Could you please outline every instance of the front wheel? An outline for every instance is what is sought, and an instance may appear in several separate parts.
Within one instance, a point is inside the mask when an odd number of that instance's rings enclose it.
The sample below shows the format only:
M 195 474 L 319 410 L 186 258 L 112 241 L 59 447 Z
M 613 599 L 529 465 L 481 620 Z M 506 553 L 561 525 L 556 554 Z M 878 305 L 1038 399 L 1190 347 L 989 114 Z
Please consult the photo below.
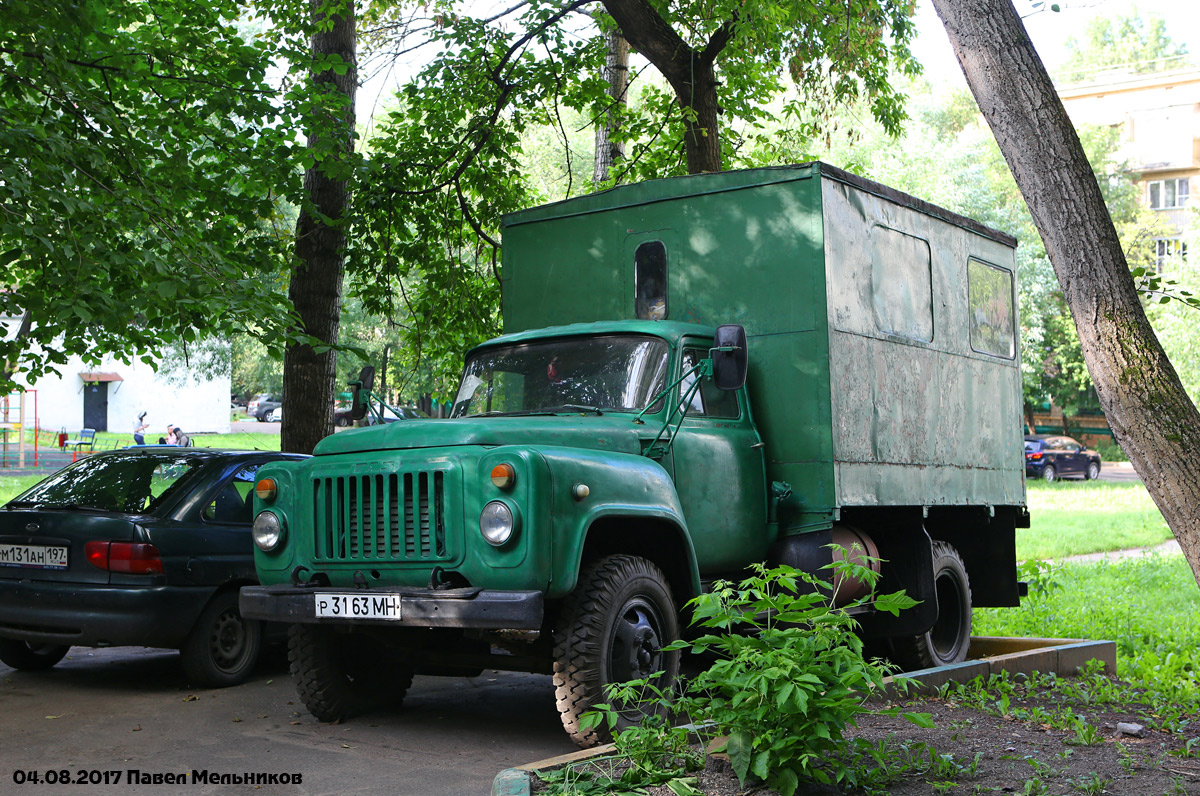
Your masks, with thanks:
M 908 670 L 920 669 L 963 662 L 969 650 L 972 621 L 972 605 L 969 581 L 964 562 L 955 548 L 944 541 L 934 541 L 932 546 L 934 583 L 938 606 L 938 615 L 934 625 L 928 632 L 917 636 L 892 638 L 892 646 L 896 662 Z
M 1052 465 L 1046 465 L 1042 472 L 1042 479 L 1048 483 L 1052 483 L 1057 480 L 1058 476 L 1056 468 Z
M 50 669 L 60 662 L 70 649 L 69 645 L 39 644 L 10 639 L 0 639 L 0 661 L 17 670 L 30 671 L 42 671 Z
M 1098 478 L 1100 473 L 1100 465 L 1096 462 L 1089 462 L 1085 474 L 1085 480 L 1094 480 Z
M 559 713 L 565 729 L 575 743 L 584 749 L 604 741 L 604 730 L 598 727 L 583 731 L 580 718 L 597 703 L 606 702 L 605 686 L 662 673 L 653 683 L 662 692 L 670 692 L 679 673 L 680 651 L 664 652 L 661 648 L 679 637 L 678 614 L 668 583 L 662 571 L 649 560 L 629 555 L 614 555 L 596 561 L 581 572 L 576 589 L 563 601 L 554 630 L 554 682 Z M 631 705 L 620 711 L 617 730 L 640 722 L 648 713 L 644 706 Z
M 213 598 L 203 612 L 181 650 L 183 669 L 189 681 L 199 686 L 217 688 L 237 685 L 248 679 L 253 672 L 262 649 L 262 625 L 259 621 L 247 619 L 240 614 L 237 591 L 225 591 Z
M 290 667 L 300 698 L 313 716 L 324 722 L 339 721 L 380 706 L 399 706 L 411 685 L 413 676 L 413 667 L 395 661 L 383 645 L 362 634 L 338 634 L 329 628 L 310 624 L 295 624 L 290 627 L 288 647 Z

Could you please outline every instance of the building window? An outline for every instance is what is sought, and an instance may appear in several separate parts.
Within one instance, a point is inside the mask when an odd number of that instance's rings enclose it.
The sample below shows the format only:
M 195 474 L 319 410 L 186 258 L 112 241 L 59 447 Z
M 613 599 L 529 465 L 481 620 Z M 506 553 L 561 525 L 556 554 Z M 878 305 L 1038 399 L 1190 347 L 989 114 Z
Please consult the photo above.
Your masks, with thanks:
M 1155 239 L 1155 261 L 1156 265 L 1159 269 L 1172 259 L 1187 260 L 1187 244 L 1179 239 L 1175 238 Z
M 1149 205 L 1151 209 L 1166 209 L 1184 207 L 1188 202 L 1190 187 L 1189 178 L 1180 178 L 1175 179 L 1152 181 L 1148 183 Z

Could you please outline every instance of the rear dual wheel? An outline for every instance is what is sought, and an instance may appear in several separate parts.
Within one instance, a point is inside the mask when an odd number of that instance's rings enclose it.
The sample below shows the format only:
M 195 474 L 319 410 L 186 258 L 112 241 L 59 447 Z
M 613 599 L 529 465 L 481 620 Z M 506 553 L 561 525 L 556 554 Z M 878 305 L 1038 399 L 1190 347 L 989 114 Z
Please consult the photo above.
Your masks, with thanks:
M 891 640 L 893 656 L 898 664 L 909 670 L 929 668 L 965 661 L 969 649 L 972 620 L 972 603 L 969 581 L 965 565 L 957 550 L 951 545 L 942 541 L 934 541 L 932 545 L 935 592 L 938 603 L 938 616 L 932 628 L 924 634 L 908 637 L 896 637 Z

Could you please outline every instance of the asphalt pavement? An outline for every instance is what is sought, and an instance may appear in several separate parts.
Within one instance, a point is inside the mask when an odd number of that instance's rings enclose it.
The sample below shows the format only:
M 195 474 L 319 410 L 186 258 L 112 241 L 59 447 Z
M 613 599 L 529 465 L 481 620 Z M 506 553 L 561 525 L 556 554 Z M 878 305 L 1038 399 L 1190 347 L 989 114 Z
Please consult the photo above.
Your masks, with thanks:
M 334 724 L 319 723 L 299 705 L 282 655 L 276 652 L 249 683 L 229 689 L 206 690 L 187 687 L 175 652 L 134 648 L 95 650 L 77 647 L 54 669 L 41 673 L 19 672 L 0 664 L 0 794 L 104 796 L 251 793 L 286 796 L 485 796 L 499 770 L 575 750 L 560 725 L 549 676 L 488 671 L 476 678 L 417 677 L 403 707 Z M 290 784 L 235 785 L 232 777 L 249 773 L 282 781 L 287 773 Z M 73 783 L 68 787 L 45 782 L 62 770 Z M 208 772 L 208 784 L 193 784 L 192 771 Z M 188 773 L 187 784 L 161 784 L 181 773 Z M 151 777 L 131 784 L 129 770 Z

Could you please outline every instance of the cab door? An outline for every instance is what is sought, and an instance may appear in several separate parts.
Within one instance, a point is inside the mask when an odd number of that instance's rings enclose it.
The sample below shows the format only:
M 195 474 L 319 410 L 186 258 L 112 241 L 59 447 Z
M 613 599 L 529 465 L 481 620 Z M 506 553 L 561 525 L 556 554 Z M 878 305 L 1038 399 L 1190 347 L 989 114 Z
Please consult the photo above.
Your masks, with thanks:
M 749 563 L 765 560 L 768 544 L 764 446 L 751 418 L 745 390 L 719 391 L 710 377 L 705 379 L 684 407 L 682 403 L 696 377 L 687 377 L 680 385 L 675 399 L 681 411 L 687 410 L 670 452 L 671 468 L 702 576 L 737 571 Z M 681 353 L 679 374 L 685 373 L 709 354 L 709 341 L 685 340 Z

